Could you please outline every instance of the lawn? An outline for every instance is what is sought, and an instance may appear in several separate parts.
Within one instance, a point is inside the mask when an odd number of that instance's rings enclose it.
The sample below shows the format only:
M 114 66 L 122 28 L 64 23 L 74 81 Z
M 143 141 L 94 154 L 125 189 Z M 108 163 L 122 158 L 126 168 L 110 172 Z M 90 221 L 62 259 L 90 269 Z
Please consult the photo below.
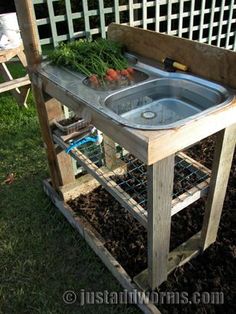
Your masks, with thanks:
M 63 292 L 71 289 L 77 292 L 81 289 L 97 291 L 118 291 L 122 289 L 116 281 L 84 241 L 66 221 L 62 215 L 56 211 L 44 193 L 42 187 L 42 180 L 48 177 L 48 169 L 34 104 L 32 96 L 29 98 L 29 109 L 20 109 L 13 98 L 9 93 L 0 95 L 0 230 L 0 313 L 45 313 L 141 313 L 136 307 L 121 305 L 99 305 L 93 306 L 65 305 L 62 299 Z M 3 183 L 8 173 L 14 173 L 15 181 L 9 185 Z M 16 75 L 22 75 L 22 72 L 16 64 L 13 69 Z

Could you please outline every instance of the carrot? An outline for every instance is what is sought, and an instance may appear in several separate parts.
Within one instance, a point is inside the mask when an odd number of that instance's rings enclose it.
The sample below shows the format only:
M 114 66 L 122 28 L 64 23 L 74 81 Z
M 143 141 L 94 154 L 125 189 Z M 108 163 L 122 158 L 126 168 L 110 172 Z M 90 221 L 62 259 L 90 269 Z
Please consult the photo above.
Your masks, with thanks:
M 106 74 L 112 76 L 116 74 L 116 71 L 114 69 L 110 68 L 106 71 Z
M 121 70 L 121 75 L 126 76 L 130 75 L 129 74 L 129 73 L 126 69 L 122 69 L 124 70 Z
M 100 83 L 98 78 L 97 75 L 94 74 L 90 76 L 89 79 L 90 83 L 92 87 L 97 88 L 100 86 Z
M 116 72 L 115 70 L 112 74 L 111 72 L 109 76 L 112 77 L 113 80 L 116 81 L 120 78 L 119 77 L 117 73 Z
M 105 77 L 106 81 L 111 82 L 113 81 L 113 78 L 109 75 L 107 74 Z
M 94 83 L 94 81 L 91 85 L 92 87 L 96 89 L 99 88 L 100 84 L 99 86 L 99 83 Z
M 132 67 L 128 67 L 130 68 L 127 68 L 127 71 L 130 73 L 128 74 L 133 74 L 134 73 L 134 69 Z
M 96 75 L 94 74 L 89 77 L 90 82 L 98 82 L 98 79 Z
M 127 76 L 127 77 L 129 81 L 133 81 L 131 80 L 133 79 L 131 74 L 129 72 Z

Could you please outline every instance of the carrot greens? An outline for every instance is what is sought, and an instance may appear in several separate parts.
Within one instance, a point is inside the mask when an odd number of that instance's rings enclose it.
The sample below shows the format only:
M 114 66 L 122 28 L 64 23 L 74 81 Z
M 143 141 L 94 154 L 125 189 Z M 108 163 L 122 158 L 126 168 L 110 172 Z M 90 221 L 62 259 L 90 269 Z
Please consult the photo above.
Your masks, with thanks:
M 67 66 L 74 70 L 81 72 L 86 76 L 97 75 L 100 79 L 106 75 L 106 71 L 110 68 L 116 70 L 120 70 L 124 69 L 128 67 L 128 62 L 124 57 L 122 53 L 122 46 L 110 40 L 103 39 L 99 39 L 95 41 L 84 40 L 83 39 L 71 42 L 67 44 L 63 43 L 50 54 L 49 58 L 54 64 L 58 65 Z

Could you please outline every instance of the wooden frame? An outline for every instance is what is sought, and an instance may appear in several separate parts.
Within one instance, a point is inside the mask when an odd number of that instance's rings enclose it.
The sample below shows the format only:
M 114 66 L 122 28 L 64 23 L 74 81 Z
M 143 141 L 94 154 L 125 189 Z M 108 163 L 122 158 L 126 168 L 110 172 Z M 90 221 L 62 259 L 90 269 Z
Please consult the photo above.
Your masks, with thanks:
M 2 76 L 5 82 L 1 83 L 0 86 L 0 93 L 7 92 L 5 91 L 10 91 L 11 93 L 15 98 L 19 106 L 27 107 L 27 100 L 29 93 L 30 89 L 30 85 L 31 83 L 29 79 L 29 76 L 27 75 L 21 78 L 13 79 L 13 78 L 7 66 L 7 62 L 11 60 L 13 57 L 17 57 L 21 63 L 23 67 L 27 67 L 27 64 L 22 45 L 19 46 L 19 47 L 7 50 L 0 50 L 0 73 Z
M 80 178 L 75 184 L 67 186 L 61 188 L 62 195 L 65 200 L 68 200 L 68 195 L 74 196 L 75 194 L 79 195 L 81 188 L 80 183 L 82 186 L 85 182 L 91 184 L 91 188 L 101 185 L 110 193 L 146 228 L 148 228 L 148 212 L 142 207 L 128 194 L 110 178 L 111 175 L 117 174 L 122 175 L 127 171 L 127 167 L 125 163 L 118 159 L 116 159 L 116 164 L 112 169 L 108 167 L 103 167 L 99 168 L 95 165 L 91 163 L 90 159 L 77 149 L 75 149 L 69 153 L 90 175 L 87 179 L 87 175 Z M 208 178 L 203 180 L 198 184 L 187 191 L 186 191 L 171 201 L 171 216 L 176 214 L 191 204 L 207 194 L 210 179 Z M 183 153 L 178 153 L 177 156 L 186 161 L 190 165 L 201 171 L 210 178 L 211 171 L 185 154 Z M 69 144 L 64 142 L 59 132 L 53 134 L 54 142 L 64 150 L 68 148 Z M 152 194 L 156 194 L 157 187 L 153 187 L 155 191 Z M 152 186 L 146 188 L 151 192 Z M 95 179 L 96 183 L 91 179 L 91 175 Z M 91 191 L 90 187 L 86 192 Z M 151 185 L 151 177 L 149 182 Z M 106 150 L 105 152 L 105 159 L 106 157 Z
M 148 281 L 151 289 L 157 288 L 162 282 L 167 280 L 167 263 L 169 251 L 171 218 L 171 209 L 172 195 L 174 176 L 174 162 L 175 156 L 171 155 L 165 159 L 152 165 L 147 167 L 148 193 L 148 266 Z
M 125 127 L 105 118 L 102 114 L 87 105 L 86 109 L 95 126 L 105 133 L 107 142 L 112 148 L 112 157 L 106 156 L 107 167 L 99 168 L 77 149 L 72 150 L 70 155 L 79 161 L 91 176 L 83 178 L 81 186 L 74 185 L 71 166 L 67 166 L 70 157 L 65 155 L 61 158 L 57 156 L 57 152 L 61 152 L 56 145 L 64 149 L 68 146 L 57 134 L 51 134 L 50 121 L 58 115 L 59 109 L 56 99 L 73 110 L 81 109 L 86 106 L 80 102 L 79 97 L 71 92 L 69 85 L 66 90 L 59 83 L 49 79 L 38 66 L 41 60 L 32 3 L 30 0 L 17 0 L 16 4 L 31 77 L 33 81 L 34 91 L 43 138 L 46 144 L 51 177 L 52 187 L 48 182 L 44 182 L 45 190 L 58 209 L 63 213 L 71 224 L 76 228 L 124 287 L 133 290 L 136 285 L 132 283 L 129 276 L 106 250 L 100 237 L 87 228 L 88 222 L 74 216 L 71 209 L 60 198 L 57 191 L 66 199 L 70 194 L 73 198 L 80 193 L 84 182 L 91 182 L 90 191 L 94 185 L 93 177 L 101 184 L 141 223 L 148 228 L 148 268 L 133 279 L 143 291 L 151 287 L 153 289 L 166 279 L 169 272 L 188 261 L 215 241 L 232 160 L 235 145 L 236 117 L 236 102 L 235 98 L 225 107 L 175 129 L 154 131 L 142 131 Z M 174 155 L 179 151 L 219 131 L 218 138 L 209 190 L 203 229 L 175 250 L 169 253 L 169 238 L 173 201 L 171 197 L 173 182 Z M 119 41 L 135 52 L 158 61 L 167 53 L 172 57 L 183 63 L 189 65 L 195 55 L 195 64 L 191 64 L 191 73 L 224 83 L 234 88 L 236 84 L 234 65 L 236 61 L 236 53 L 230 52 L 217 48 L 165 35 L 124 26 L 116 25 L 110 25 L 108 32 L 110 38 Z M 116 163 L 115 141 L 148 165 L 148 215 L 143 212 L 143 208 L 122 190 L 117 185 L 109 176 L 110 168 L 123 166 Z M 202 196 L 207 190 L 208 182 L 204 182 L 199 191 L 183 201 L 184 205 L 177 205 L 175 213 Z M 141 308 L 147 313 L 158 313 L 157 309 L 150 305 Z M 229 66 L 233 70 L 228 72 Z M 108 151 L 105 144 L 105 151 Z
M 201 237 L 201 246 L 204 251 L 209 245 L 215 242 L 220 221 L 221 214 L 222 210 L 231 168 L 236 141 L 236 125 L 233 125 L 221 131 L 217 134 L 216 143 L 212 173 L 211 182 L 210 188 L 206 205 L 206 212 L 204 218 L 203 227 Z
M 105 0 L 100 0 L 96 8 L 89 7 L 87 1 L 81 0 L 82 4 L 81 10 L 78 5 L 76 11 L 74 7 L 72 12 L 72 6 L 70 0 L 65 0 L 65 12 L 55 12 L 53 9 L 52 1 L 39 0 L 32 0 L 35 5 L 46 5 L 45 9 L 48 13 L 44 18 L 38 17 L 37 24 L 39 29 L 44 26 L 51 27 L 51 36 L 47 38 L 41 38 L 41 45 L 49 44 L 58 45 L 59 41 L 64 41 L 76 37 L 88 37 L 99 34 L 105 37 L 109 21 L 120 23 L 127 23 L 131 26 L 141 27 L 145 29 L 153 28 L 157 31 L 161 31 L 171 35 L 188 37 L 190 40 L 197 35 L 200 42 L 204 42 L 210 44 L 216 44 L 227 49 L 236 49 L 233 40 L 235 35 L 233 25 L 236 20 L 234 14 L 236 7 L 234 0 L 228 1 L 228 3 L 224 2 L 210 1 L 211 3 L 205 1 L 199 2 L 201 6 L 192 1 L 190 5 L 183 0 L 174 0 L 170 1 L 164 0 L 153 1 L 143 0 L 130 0 L 126 5 L 119 0 L 115 0 L 107 6 Z M 80 29 L 76 32 L 73 24 L 83 16 L 84 22 Z M 59 34 L 57 28 L 57 24 L 65 22 L 68 26 L 64 28 L 63 34 Z M 97 17 L 96 22 L 91 23 L 91 18 Z M 195 17 L 199 18 L 199 23 L 194 22 Z M 213 32 L 213 31 L 218 27 L 218 33 Z M 179 3 L 179 9 L 175 8 Z M 223 14 L 228 11 L 230 14 Z M 58 0 L 53 0 L 56 4 Z M 179 22 L 173 24 L 173 21 Z

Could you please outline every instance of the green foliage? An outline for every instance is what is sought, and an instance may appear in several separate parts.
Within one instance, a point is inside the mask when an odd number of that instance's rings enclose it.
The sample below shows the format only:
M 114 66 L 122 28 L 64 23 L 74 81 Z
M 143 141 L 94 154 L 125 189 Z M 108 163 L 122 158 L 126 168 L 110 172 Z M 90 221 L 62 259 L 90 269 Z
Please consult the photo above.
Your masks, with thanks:
M 68 43 L 67 44 L 63 43 L 56 49 L 51 53 L 49 54 L 49 58 L 53 63 L 58 65 L 67 66 L 72 69 L 80 72 L 87 76 L 94 74 L 101 78 L 106 74 L 107 69 L 111 68 L 121 70 L 128 67 L 128 63 L 122 54 L 122 49 L 121 45 L 109 40 L 103 39 L 97 39 L 96 41 L 82 40 L 81 40 Z

